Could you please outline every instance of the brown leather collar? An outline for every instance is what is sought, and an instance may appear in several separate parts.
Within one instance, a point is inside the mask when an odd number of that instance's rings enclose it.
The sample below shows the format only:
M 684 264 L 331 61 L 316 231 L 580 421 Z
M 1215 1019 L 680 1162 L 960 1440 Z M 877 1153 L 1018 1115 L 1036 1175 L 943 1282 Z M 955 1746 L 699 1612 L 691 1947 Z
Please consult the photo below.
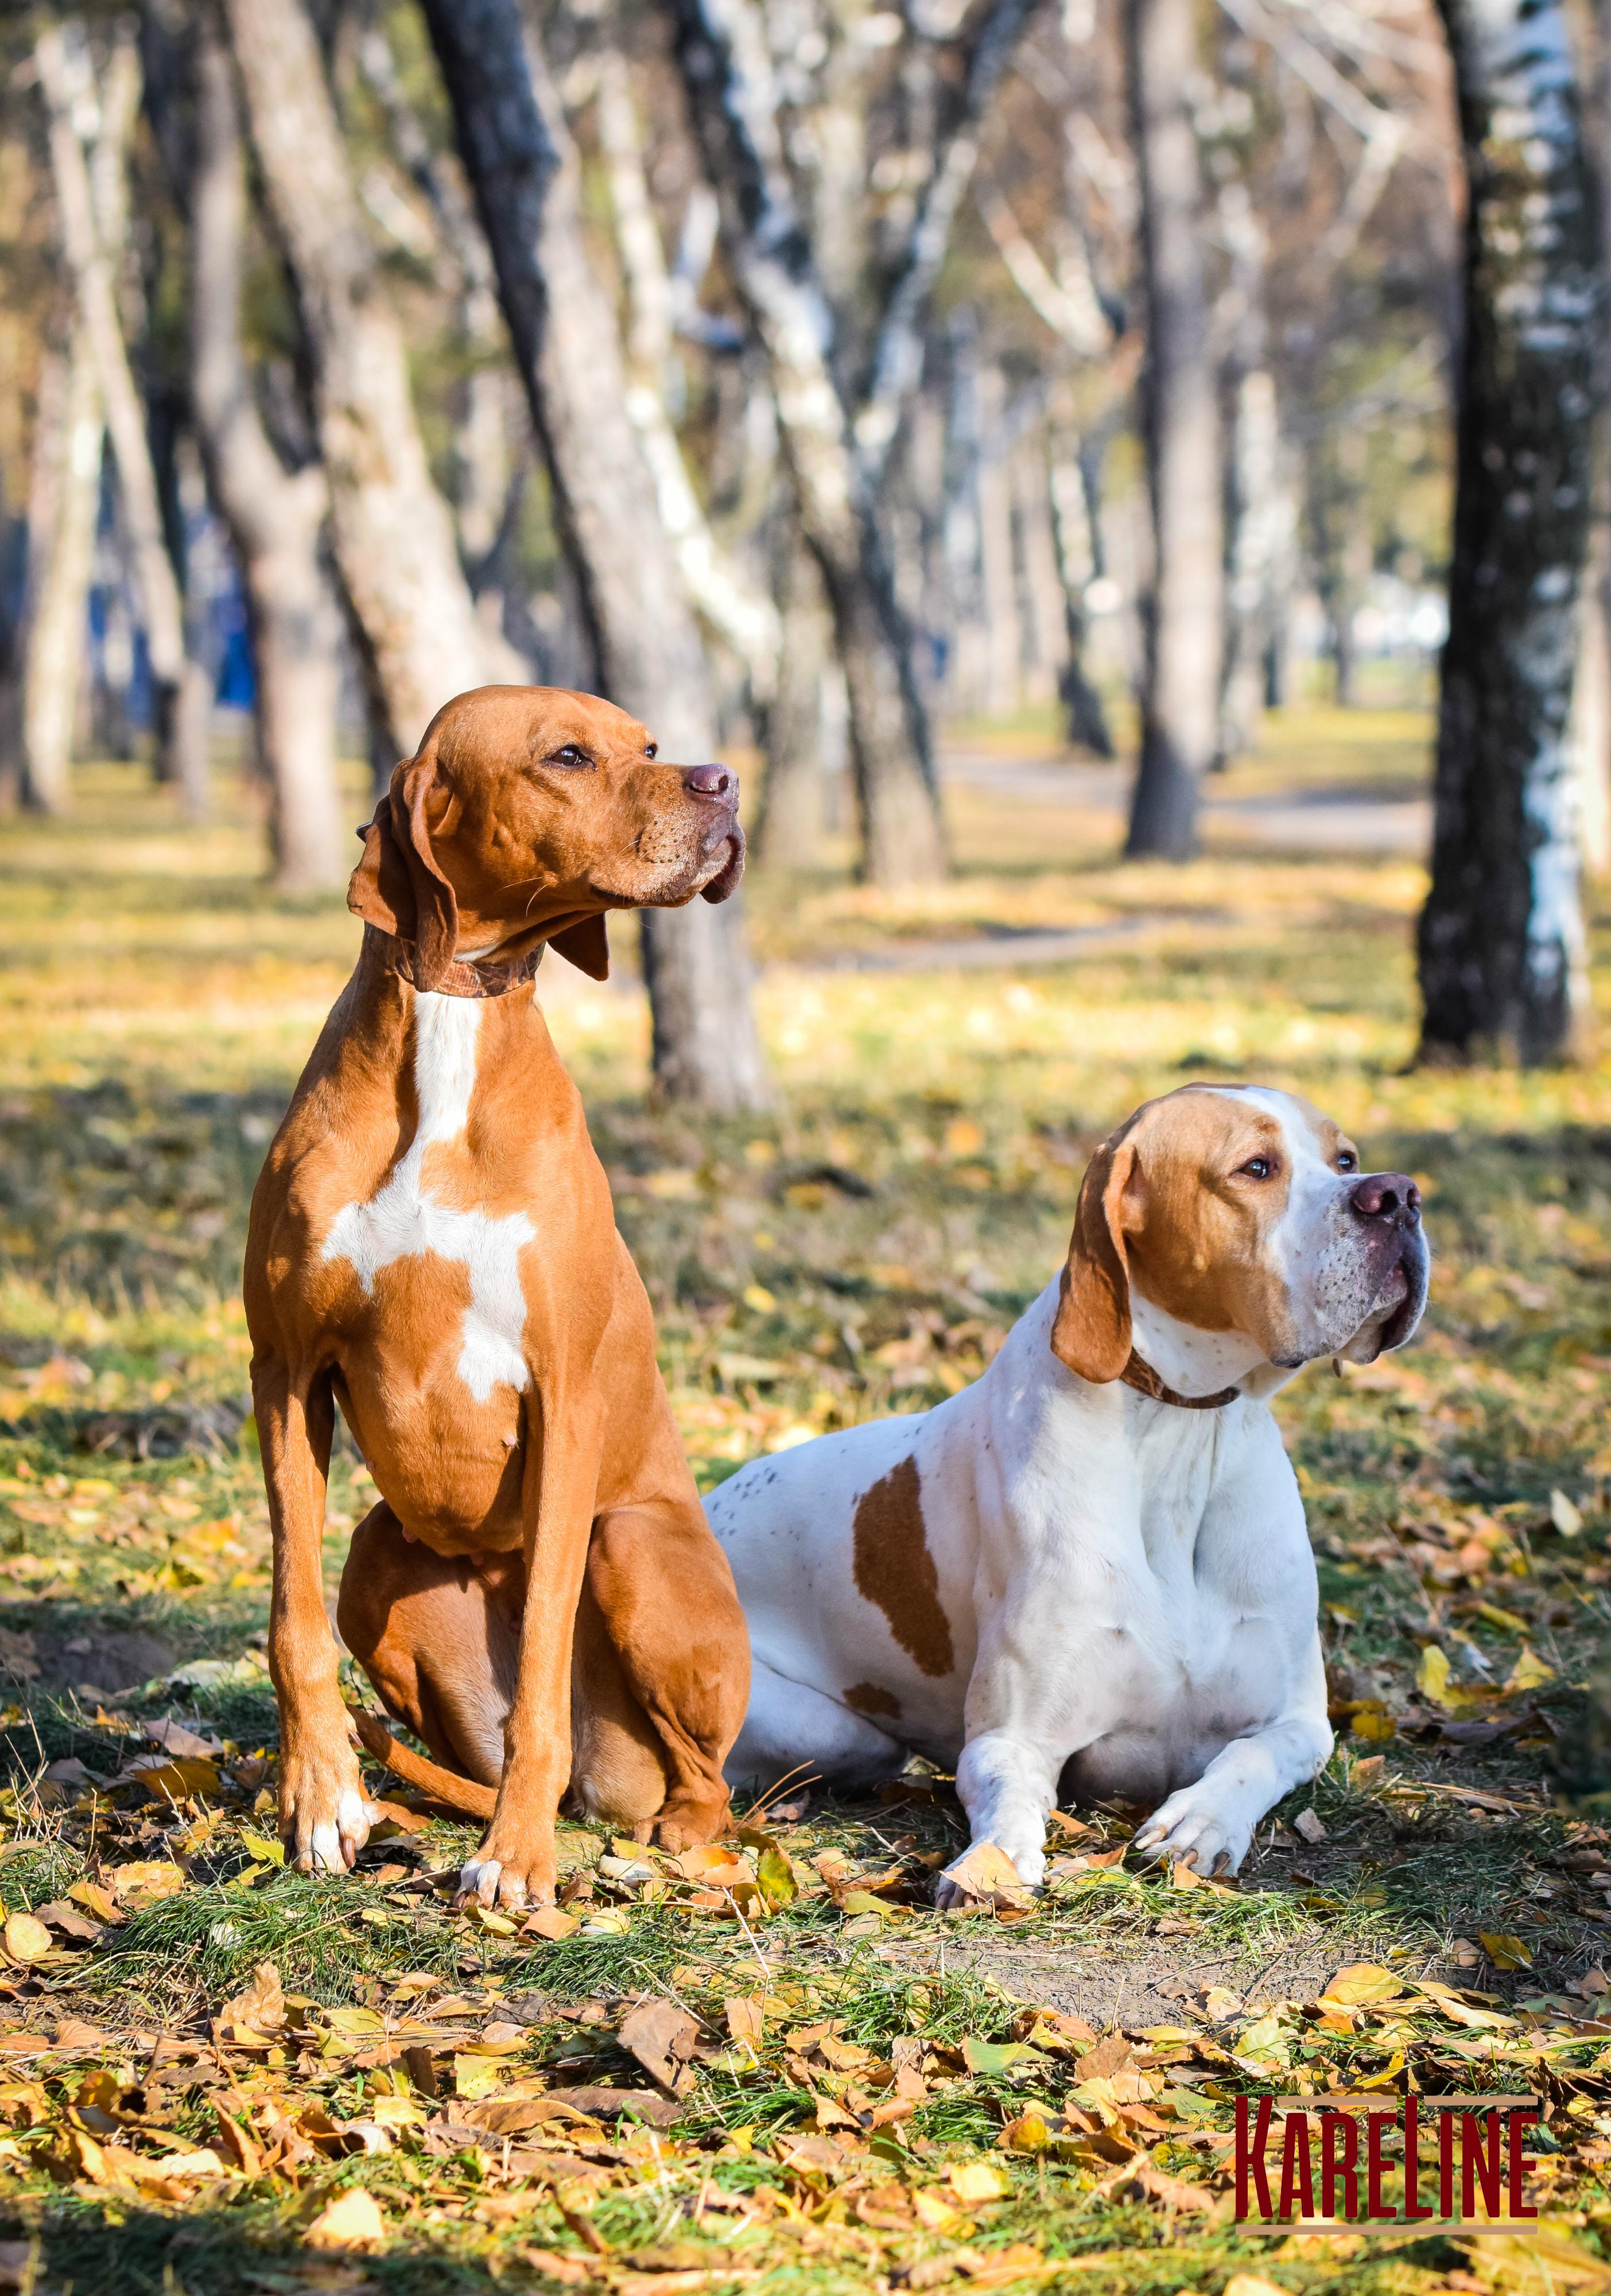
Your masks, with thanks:
M 470 999 L 496 998 L 530 983 L 538 971 L 545 944 L 540 940 L 518 958 L 504 964 L 491 959 L 470 961 L 457 959 L 431 985 L 433 993 Z M 413 945 L 366 922 L 364 941 L 378 947 L 386 968 L 415 987 Z
M 1154 1369 L 1133 1349 L 1125 1365 L 1119 1375 L 1121 1382 L 1156 1401 L 1190 1410 L 1205 1410 L 1221 1407 L 1239 1399 L 1239 1390 L 1233 1386 L 1203 1397 L 1185 1397 L 1167 1386 Z

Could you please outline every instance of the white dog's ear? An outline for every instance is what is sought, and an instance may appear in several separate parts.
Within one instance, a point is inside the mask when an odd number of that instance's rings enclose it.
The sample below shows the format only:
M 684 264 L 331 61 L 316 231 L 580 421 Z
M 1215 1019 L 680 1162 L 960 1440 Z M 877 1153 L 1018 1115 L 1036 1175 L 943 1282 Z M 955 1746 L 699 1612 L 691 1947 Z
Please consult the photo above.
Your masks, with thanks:
M 1122 1198 L 1135 1171 L 1135 1147 L 1123 1132 L 1096 1151 L 1084 1177 L 1051 1342 L 1052 1351 L 1068 1369 L 1092 1383 L 1109 1383 L 1122 1374 L 1132 1352 L 1132 1324 L 1126 1246 L 1121 1221 Z

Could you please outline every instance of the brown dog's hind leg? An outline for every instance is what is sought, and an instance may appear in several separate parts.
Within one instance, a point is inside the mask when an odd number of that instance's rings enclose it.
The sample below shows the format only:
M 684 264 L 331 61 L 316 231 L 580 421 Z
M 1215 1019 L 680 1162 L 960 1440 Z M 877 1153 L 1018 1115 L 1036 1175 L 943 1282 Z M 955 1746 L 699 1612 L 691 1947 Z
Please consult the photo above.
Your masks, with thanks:
M 646 1797 L 651 1759 L 663 1781 L 663 1797 L 652 1804 L 655 1838 L 673 1850 L 718 1837 L 729 1824 L 730 1801 L 721 1767 L 743 1721 L 748 1693 L 748 1647 L 744 1620 L 727 1562 L 697 1506 L 669 1501 L 614 1510 L 597 1520 L 589 1553 L 587 1587 L 613 1660 L 616 1705 L 600 1726 L 597 1742 L 612 1764 L 629 1764 Z M 589 1791 L 579 1746 L 573 1784 L 585 1805 Z
M 647 1842 L 666 1797 L 667 1781 L 658 1737 L 627 1683 L 592 1586 L 592 1553 L 578 1608 L 572 1662 L 572 1794 L 586 1816 L 613 1824 Z
M 390 1507 L 381 1501 L 355 1531 L 340 1585 L 337 1615 L 339 1632 L 389 1714 L 413 1730 L 446 1767 L 495 1789 L 503 1761 L 503 1727 L 513 1692 L 524 1572 L 519 1556 L 489 1557 L 476 1566 L 408 1539 Z

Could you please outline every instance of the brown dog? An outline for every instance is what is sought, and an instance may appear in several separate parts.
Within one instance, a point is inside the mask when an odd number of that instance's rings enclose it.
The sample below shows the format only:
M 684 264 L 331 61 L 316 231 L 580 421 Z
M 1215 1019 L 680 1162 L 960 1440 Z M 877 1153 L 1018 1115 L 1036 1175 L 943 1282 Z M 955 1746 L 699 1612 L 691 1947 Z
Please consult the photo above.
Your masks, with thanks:
M 529 984 L 547 942 L 597 979 L 608 972 L 607 910 L 727 898 L 744 865 L 735 779 L 724 767 L 661 765 L 642 726 L 601 700 L 548 689 L 484 688 L 442 709 L 374 814 L 348 901 L 367 924 L 357 968 L 328 1020 L 268 1156 L 253 1199 L 244 1278 L 254 1396 L 274 1538 L 270 1662 L 282 1714 L 281 1827 L 300 1868 L 350 1866 L 372 1822 L 341 1695 L 320 1577 L 326 1474 L 338 1403 L 382 1496 L 354 1536 L 340 1588 L 339 1628 L 387 1706 L 460 1775 L 407 1754 L 372 1721 L 364 1735 L 397 1768 L 491 1822 L 462 1887 L 508 1906 L 552 1894 L 555 1812 L 568 1780 L 586 1810 L 677 1846 L 713 1836 L 728 1815 L 721 1767 L 747 1707 L 748 1650 L 729 1568 L 707 1528 L 656 1364 L 650 1305 L 614 1223 L 608 1184 Z

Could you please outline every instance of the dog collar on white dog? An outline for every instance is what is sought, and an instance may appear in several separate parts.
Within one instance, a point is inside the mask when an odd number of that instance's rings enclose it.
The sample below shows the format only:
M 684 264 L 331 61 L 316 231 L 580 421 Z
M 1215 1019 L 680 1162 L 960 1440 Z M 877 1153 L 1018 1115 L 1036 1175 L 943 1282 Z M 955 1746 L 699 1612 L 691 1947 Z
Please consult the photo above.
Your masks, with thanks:
M 1203 1397 L 1185 1397 L 1167 1386 L 1155 1370 L 1133 1349 L 1119 1377 L 1121 1382 L 1156 1401 L 1190 1410 L 1206 1410 L 1223 1406 L 1239 1398 L 1239 1390 L 1233 1387 Z

